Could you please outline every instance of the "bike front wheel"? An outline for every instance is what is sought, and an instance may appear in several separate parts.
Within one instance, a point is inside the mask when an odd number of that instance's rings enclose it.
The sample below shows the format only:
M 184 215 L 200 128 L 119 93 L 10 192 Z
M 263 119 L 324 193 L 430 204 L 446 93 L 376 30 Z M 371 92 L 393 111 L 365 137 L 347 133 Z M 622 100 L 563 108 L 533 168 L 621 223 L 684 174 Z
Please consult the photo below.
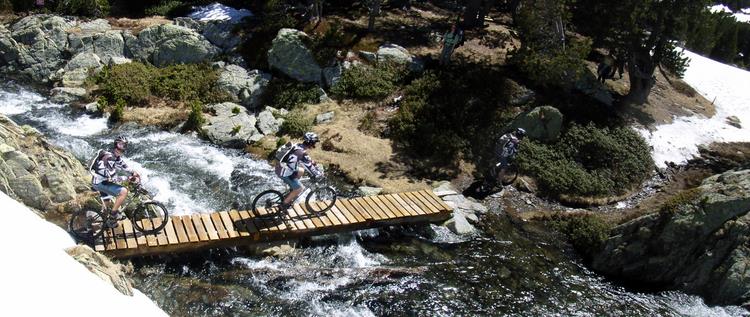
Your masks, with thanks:
M 137 230 L 145 234 L 155 233 L 161 231 L 166 225 L 168 221 L 168 211 L 162 203 L 151 201 L 139 205 L 135 210 L 131 218 L 134 226 Z
M 255 197 L 252 203 L 252 212 L 256 217 L 260 217 L 267 216 L 269 212 L 272 208 L 277 207 L 282 204 L 284 197 L 279 191 L 273 190 L 266 190 Z M 265 210 L 265 214 L 261 214 L 261 209 Z
M 307 196 L 305 200 L 305 205 L 308 210 L 314 213 L 323 213 L 327 211 L 333 207 L 337 199 L 337 192 L 333 187 L 329 186 L 319 187 L 310 192 Z
M 506 186 L 511 184 L 514 183 L 518 176 L 518 168 L 515 164 L 511 164 L 506 166 L 502 168 L 504 172 L 500 180 L 503 186 Z
M 105 224 L 103 216 L 99 211 L 89 210 L 84 210 L 73 213 L 69 223 L 69 232 L 73 234 L 77 239 L 88 242 L 92 242 L 102 235 Z

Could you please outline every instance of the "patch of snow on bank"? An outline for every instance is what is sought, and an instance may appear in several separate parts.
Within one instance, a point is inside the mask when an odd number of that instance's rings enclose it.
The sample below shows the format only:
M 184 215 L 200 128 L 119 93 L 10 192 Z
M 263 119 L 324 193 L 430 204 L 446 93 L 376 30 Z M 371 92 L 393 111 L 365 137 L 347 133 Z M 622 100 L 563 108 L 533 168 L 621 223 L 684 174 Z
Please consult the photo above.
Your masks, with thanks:
M 63 249 L 76 245 L 70 236 L 63 230 L 39 217 L 26 207 L 0 192 L 0 203 L 5 218 L 0 223 L 0 239 L 5 256 L 0 263 L 0 294 L 4 294 L 0 314 L 6 316 L 168 316 L 142 293 L 135 289 L 132 297 L 124 295 L 94 274 L 67 254 Z
M 655 131 L 638 130 L 653 148 L 653 158 L 658 167 L 666 166 L 665 161 L 684 163 L 689 159 L 698 154 L 698 145 L 707 144 L 714 142 L 750 142 L 750 90 L 748 86 L 750 82 L 750 72 L 717 62 L 686 50 L 684 54 L 692 60 L 685 74 L 685 81 L 707 99 L 713 101 L 716 107 L 716 115 L 710 118 L 698 115 L 694 116 L 675 118 L 671 124 L 657 126 Z M 741 121 L 742 129 L 729 125 L 726 121 L 728 116 L 735 116 Z
M 739 22 L 750 22 L 750 8 L 741 9 L 739 12 L 735 13 L 727 6 L 722 4 L 711 6 L 709 8 L 710 12 L 714 13 L 723 12 L 729 13 L 733 13 L 734 18 Z
M 200 7 L 196 7 L 194 11 L 188 16 L 191 18 L 200 21 L 224 21 L 228 20 L 234 23 L 240 22 L 243 18 L 252 16 L 252 13 L 246 9 L 237 9 L 218 3 L 214 3 L 209 5 Z

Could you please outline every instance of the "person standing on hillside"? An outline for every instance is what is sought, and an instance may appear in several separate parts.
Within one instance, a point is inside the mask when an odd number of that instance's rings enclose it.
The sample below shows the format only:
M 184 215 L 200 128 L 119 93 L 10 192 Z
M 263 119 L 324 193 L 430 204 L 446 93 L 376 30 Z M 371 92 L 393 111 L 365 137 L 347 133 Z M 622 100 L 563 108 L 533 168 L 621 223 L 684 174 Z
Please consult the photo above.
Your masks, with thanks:
M 463 37 L 463 31 L 459 29 L 455 23 L 452 23 L 450 31 L 446 32 L 443 37 L 443 43 L 440 58 L 440 65 L 449 65 L 451 56 L 455 48 L 461 41 Z

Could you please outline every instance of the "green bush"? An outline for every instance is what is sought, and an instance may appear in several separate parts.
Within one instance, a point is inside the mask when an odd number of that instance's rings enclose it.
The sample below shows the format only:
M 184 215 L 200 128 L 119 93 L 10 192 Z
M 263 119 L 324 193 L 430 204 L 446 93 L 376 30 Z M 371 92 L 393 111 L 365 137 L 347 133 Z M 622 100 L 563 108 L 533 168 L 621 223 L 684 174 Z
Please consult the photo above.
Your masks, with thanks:
M 160 15 L 161 16 L 170 16 L 177 9 L 183 7 L 183 2 L 176 0 L 163 0 L 152 6 L 145 9 L 145 14 L 148 16 Z
M 404 67 L 390 63 L 380 63 L 375 66 L 363 65 L 354 66 L 344 71 L 339 81 L 331 88 L 331 92 L 336 96 L 347 98 L 362 99 L 374 99 L 383 98 L 389 95 L 395 91 L 398 82 L 404 78 L 406 71 Z
M 96 76 L 95 80 L 104 95 L 110 100 L 123 99 L 134 105 L 144 104 L 148 99 L 152 95 L 177 101 L 189 101 L 198 100 L 205 103 L 221 102 L 229 98 L 225 93 L 219 91 L 216 84 L 218 77 L 218 72 L 206 64 L 188 64 L 172 65 L 162 68 L 157 68 L 151 65 L 137 62 L 108 66 Z
M 233 106 L 232 113 L 236 115 L 240 113 L 241 112 L 241 108 L 236 106 L 234 108 Z
M 318 88 L 315 84 L 307 84 L 294 81 L 289 81 L 275 78 L 271 82 L 264 94 L 265 103 L 275 108 L 287 109 L 291 110 L 304 103 L 313 104 L 319 101 Z
M 106 110 L 108 106 L 108 102 L 106 98 L 102 96 L 100 96 L 97 100 L 97 111 L 100 113 L 104 113 Z
M 201 103 L 197 101 L 193 101 L 191 104 L 191 111 L 185 124 L 184 127 L 185 130 L 200 131 L 202 126 L 205 122 L 205 119 L 203 115 L 203 108 Z
M 313 119 L 309 117 L 305 116 L 303 112 L 299 110 L 292 110 L 284 117 L 284 121 L 279 129 L 281 133 L 289 135 L 293 137 L 302 137 L 305 132 L 309 131 L 312 127 L 313 123 Z
M 574 215 L 566 215 L 556 214 L 552 216 L 551 225 L 557 230 L 565 234 L 576 250 L 588 258 L 600 250 L 608 237 L 611 230 L 612 226 L 598 216 L 592 214 Z
M 153 66 L 136 62 L 114 65 L 105 68 L 96 76 L 96 82 L 104 95 L 110 100 L 122 99 L 127 101 L 132 104 L 143 104 L 152 93 L 150 87 L 153 74 L 156 70 Z
M 231 131 L 231 135 L 235 135 L 239 133 L 242 127 L 241 125 L 237 125 L 233 127 Z
M 106 0 L 59 0 L 56 11 L 61 14 L 70 15 L 96 17 L 104 17 L 108 15 L 110 8 L 109 2 Z
M 113 122 L 117 122 L 121 121 L 124 115 L 124 107 L 126 103 L 123 99 L 117 99 L 117 100 L 113 109 L 110 114 L 109 120 Z
M 673 196 L 662 205 L 659 209 L 659 213 L 663 215 L 671 215 L 677 212 L 680 208 L 682 206 L 693 203 L 695 202 L 701 193 L 701 189 L 697 188 L 690 189 L 684 190 Z
M 562 194 L 597 197 L 622 194 L 636 186 L 647 177 L 654 166 L 648 146 L 640 135 L 628 128 L 598 128 L 591 124 L 584 126 L 573 124 L 556 143 L 547 145 L 530 140 L 522 142 L 517 160 L 521 170 L 535 178 L 542 190 L 551 195 L 558 196 Z

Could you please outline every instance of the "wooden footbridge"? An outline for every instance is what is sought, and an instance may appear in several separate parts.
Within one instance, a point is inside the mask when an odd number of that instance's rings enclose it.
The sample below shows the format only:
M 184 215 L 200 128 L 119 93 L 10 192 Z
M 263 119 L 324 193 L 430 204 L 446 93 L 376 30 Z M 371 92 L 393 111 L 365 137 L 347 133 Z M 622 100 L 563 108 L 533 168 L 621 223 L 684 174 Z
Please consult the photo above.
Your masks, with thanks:
M 313 215 L 300 204 L 295 205 L 287 211 L 282 220 L 265 210 L 260 210 L 262 217 L 255 217 L 251 211 L 240 211 L 236 210 L 178 216 L 172 216 L 164 229 L 157 234 L 145 235 L 135 230 L 130 220 L 120 221 L 117 228 L 108 230 L 95 243 L 95 249 L 117 258 L 148 255 L 154 255 L 251 244 L 259 242 L 289 239 L 395 225 L 423 223 L 444 221 L 451 217 L 452 209 L 431 191 L 421 191 L 345 199 L 338 199 L 335 206 L 322 215 Z M 144 229 L 155 225 L 144 219 Z

